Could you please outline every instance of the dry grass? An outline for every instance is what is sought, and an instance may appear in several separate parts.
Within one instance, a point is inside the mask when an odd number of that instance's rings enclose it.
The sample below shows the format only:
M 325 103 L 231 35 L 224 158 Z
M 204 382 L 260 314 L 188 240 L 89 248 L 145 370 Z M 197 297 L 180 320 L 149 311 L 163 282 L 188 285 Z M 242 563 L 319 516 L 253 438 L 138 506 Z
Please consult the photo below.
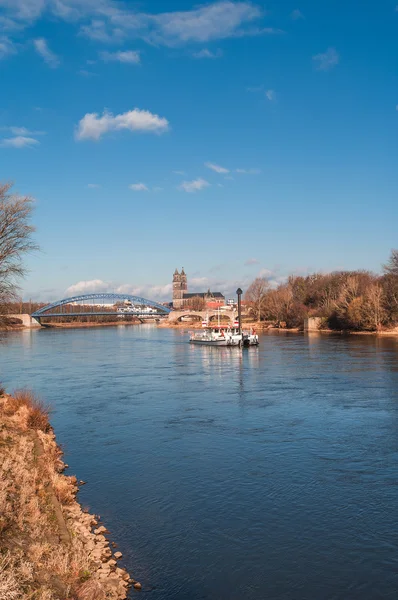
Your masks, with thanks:
M 19 390 L 16 390 L 11 401 L 7 404 L 14 409 L 14 413 L 18 411 L 21 407 L 25 407 L 28 409 L 28 413 L 26 421 L 26 426 L 30 429 L 38 429 L 45 432 L 49 432 L 51 428 L 49 420 L 50 412 L 50 407 L 45 404 L 32 392 L 26 389 Z
M 71 504 L 75 500 L 75 496 L 77 491 L 77 487 L 72 483 L 72 478 L 65 476 L 56 472 L 52 474 L 51 479 L 54 491 L 56 496 L 60 503 L 66 505 Z
M 24 559 L 21 552 L 15 552 L 12 554 L 7 551 L 2 555 L 0 555 L 0 600 L 8 600 L 21 599 L 26 597 L 24 591 L 33 580 L 33 565 Z
M 105 600 L 106 596 L 105 595 L 102 587 L 98 581 L 93 580 L 89 580 L 81 585 L 77 592 L 77 600 Z
M 59 542 L 59 527 L 54 510 L 53 497 L 54 492 L 62 507 L 73 503 L 77 489 L 76 478 L 60 474 L 63 464 L 61 460 L 62 452 L 55 443 L 55 437 L 48 423 L 48 409 L 32 394 L 26 390 L 19 390 L 14 397 L 6 396 L 0 398 L 0 600 L 103 600 L 113 597 L 107 593 L 95 574 L 97 566 L 90 557 L 86 546 L 87 540 L 70 524 L 71 541 L 68 545 Z M 43 454 L 37 453 L 39 446 L 43 448 Z

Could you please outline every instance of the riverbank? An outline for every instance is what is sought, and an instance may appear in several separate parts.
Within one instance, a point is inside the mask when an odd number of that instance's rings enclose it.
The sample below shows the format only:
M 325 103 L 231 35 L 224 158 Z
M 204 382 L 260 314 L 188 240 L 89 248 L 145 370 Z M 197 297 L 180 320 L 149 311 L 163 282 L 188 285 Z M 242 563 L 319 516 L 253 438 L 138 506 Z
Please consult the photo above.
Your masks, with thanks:
M 242 328 L 246 330 L 253 329 L 257 332 L 289 333 L 324 334 L 352 335 L 373 336 L 398 336 L 398 327 L 389 330 L 373 331 L 360 331 L 340 330 L 324 329 L 305 331 L 301 327 L 294 328 L 278 327 L 262 322 L 242 322 Z M 166 320 L 158 325 L 159 328 L 167 328 L 181 330 L 201 330 L 202 326 L 201 321 L 183 322 L 173 322 L 171 323 Z M 216 321 L 209 324 L 211 325 L 218 326 Z M 221 325 L 230 325 L 226 322 L 221 322 Z
M 119 321 L 105 322 L 81 322 L 59 323 L 54 322 L 46 323 L 41 326 L 44 328 L 56 328 L 60 329 L 81 328 L 105 327 L 124 326 L 128 326 L 139 325 L 143 324 L 139 321 L 125 321 L 117 320 Z
M 119 552 L 113 553 L 105 534 L 109 533 L 103 525 L 99 525 L 99 518 L 83 510 L 76 498 L 79 487 L 76 477 L 62 474 L 67 466 L 62 460 L 62 454 L 48 420 L 48 409 L 25 389 L 10 396 L 0 390 L 0 598 L 6 600 L 122 600 L 126 598 L 129 587 L 141 588 L 117 562 L 123 555 Z
M 137 325 L 142 325 L 141 321 L 125 321 L 117 320 L 119 321 L 105 322 L 78 322 L 62 323 L 56 322 L 44 323 L 41 327 L 44 328 L 64 329 L 79 328 L 86 328 L 116 326 L 124 325 L 128 326 Z M 13 324 L 0 324 L 0 331 L 9 331 L 28 330 L 32 328 L 26 327 L 18 322 Z M 36 326 L 35 325 L 34 329 L 39 329 L 40 327 Z

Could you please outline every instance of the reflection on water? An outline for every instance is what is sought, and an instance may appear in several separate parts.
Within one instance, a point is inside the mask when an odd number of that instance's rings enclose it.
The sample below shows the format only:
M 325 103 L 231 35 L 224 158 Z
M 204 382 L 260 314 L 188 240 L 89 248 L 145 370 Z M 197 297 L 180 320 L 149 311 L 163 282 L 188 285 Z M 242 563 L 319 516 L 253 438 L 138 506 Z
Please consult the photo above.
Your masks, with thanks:
M 103 516 L 123 552 L 126 567 L 144 584 L 143 596 L 158 599 L 376 600 L 396 597 L 398 556 L 396 525 L 398 514 L 398 338 L 364 336 L 264 334 L 258 348 L 245 349 L 200 347 L 187 344 L 188 335 L 148 326 L 122 327 L 84 330 L 44 330 L 1 334 L 1 379 L 9 389 L 30 385 L 54 406 L 53 423 L 72 470 L 89 483 L 80 491 L 82 503 Z

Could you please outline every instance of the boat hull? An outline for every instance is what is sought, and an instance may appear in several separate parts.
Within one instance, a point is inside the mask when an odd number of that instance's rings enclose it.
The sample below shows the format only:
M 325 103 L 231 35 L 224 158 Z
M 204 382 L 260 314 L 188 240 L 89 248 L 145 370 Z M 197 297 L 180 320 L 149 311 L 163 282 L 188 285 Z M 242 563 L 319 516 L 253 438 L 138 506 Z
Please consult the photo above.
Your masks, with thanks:
M 207 340 L 191 339 L 190 342 L 191 344 L 198 345 L 214 346 L 221 347 L 230 346 L 228 347 L 235 346 L 239 346 L 239 342 L 237 342 L 226 340 Z

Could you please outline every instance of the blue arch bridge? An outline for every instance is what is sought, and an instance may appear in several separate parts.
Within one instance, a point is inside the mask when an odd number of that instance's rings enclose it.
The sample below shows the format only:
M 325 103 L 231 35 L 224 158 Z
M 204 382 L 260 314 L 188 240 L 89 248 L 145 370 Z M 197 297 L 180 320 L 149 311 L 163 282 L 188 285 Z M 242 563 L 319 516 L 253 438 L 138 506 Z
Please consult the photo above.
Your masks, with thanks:
M 70 317 L 107 316 L 116 316 L 120 318 L 131 317 L 137 317 L 143 320 L 147 318 L 165 317 L 171 312 L 168 307 L 148 299 L 127 294 L 111 293 L 92 293 L 65 298 L 43 307 L 32 313 L 31 317 L 40 323 L 42 319 L 47 318 L 52 319 Z

